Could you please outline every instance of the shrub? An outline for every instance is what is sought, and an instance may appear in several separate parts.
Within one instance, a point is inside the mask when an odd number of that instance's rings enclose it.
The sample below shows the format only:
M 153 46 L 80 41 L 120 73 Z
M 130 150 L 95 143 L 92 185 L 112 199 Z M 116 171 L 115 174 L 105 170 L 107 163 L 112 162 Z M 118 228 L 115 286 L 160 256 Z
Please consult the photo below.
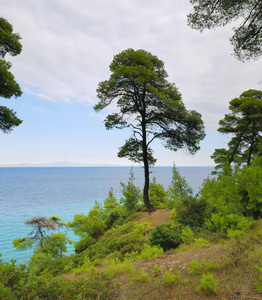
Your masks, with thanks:
M 146 244 L 144 244 L 142 251 L 136 258 L 139 260 L 143 260 L 154 259 L 159 256 L 163 254 L 163 249 L 156 245 L 152 247 Z
M 227 233 L 227 235 L 231 235 L 243 233 L 249 229 L 252 224 L 252 221 L 248 218 L 242 215 L 234 214 L 222 214 L 214 213 L 210 219 L 206 221 L 207 228 L 211 231 L 216 231 L 214 232 L 221 231 Z
M 201 274 L 207 271 L 215 270 L 219 267 L 218 266 L 216 263 L 209 261 L 211 262 L 207 262 L 204 258 L 201 263 L 199 263 L 195 260 L 193 260 L 187 265 L 189 274 Z
M 163 276 L 163 284 L 166 285 L 170 285 L 176 283 L 180 280 L 181 273 L 179 271 L 177 274 L 173 274 L 169 272 L 165 272 Z
M 144 269 L 145 268 L 141 268 L 140 272 L 136 273 L 134 269 L 133 274 L 133 276 L 131 278 L 132 281 L 143 283 L 151 281 L 151 279 L 149 275 Z
M 158 225 L 152 232 L 150 240 L 151 246 L 155 245 L 159 245 L 165 251 L 166 251 L 173 248 L 177 248 L 181 243 L 182 242 L 181 235 L 178 228 L 173 226 L 169 223 L 163 223 L 162 225 Z
M 210 274 L 204 274 L 201 279 L 200 286 L 199 284 L 196 288 L 196 292 L 197 291 L 209 296 L 214 295 L 216 295 L 218 291 L 218 280 L 217 280 L 214 278 L 212 273 L 208 273 Z
M 124 259 L 125 254 L 134 251 L 140 253 L 142 249 L 144 244 L 148 241 L 147 237 L 143 235 L 133 233 L 133 231 L 136 227 L 136 222 L 130 222 L 120 227 L 112 228 L 105 233 L 102 239 L 84 251 L 84 254 L 89 257 L 90 260 L 93 261 L 97 259 L 104 259 L 108 254 L 113 258 L 114 253 L 118 252 L 117 258 Z
M 82 237 L 77 243 L 76 241 L 74 245 L 75 249 L 75 253 L 80 253 L 82 252 L 95 243 L 95 239 L 94 239 L 90 236 L 86 235 L 83 239 Z
M 144 223 L 139 223 L 136 225 L 134 230 L 133 231 L 134 234 L 143 235 L 147 235 L 151 230 L 151 224 L 147 222 L 142 222 Z
M 184 244 L 189 244 L 193 242 L 194 242 L 194 234 L 190 227 L 188 226 L 186 226 L 186 227 L 182 229 L 182 233 L 181 238 Z
M 127 273 L 135 274 L 135 270 L 130 261 L 119 262 L 118 260 L 114 260 L 116 261 L 111 261 L 110 265 L 107 268 L 107 273 L 110 277 L 111 278 L 115 277 L 118 274 L 122 273 L 129 274 Z
M 202 227 L 205 223 L 205 219 L 209 217 L 209 206 L 207 202 L 203 199 L 199 199 L 195 197 L 190 196 L 186 196 L 188 197 L 181 199 L 178 204 L 177 202 L 176 209 L 176 218 L 179 223 L 183 226 L 188 226 L 191 228 L 197 229 Z
M 159 276 L 162 272 L 162 268 L 156 265 L 155 264 L 153 268 L 154 272 L 153 276 L 155 277 Z
M 232 239 L 232 241 L 229 254 L 228 256 L 230 260 L 230 265 L 231 263 L 234 267 L 238 266 L 241 261 L 245 258 L 247 258 L 250 253 L 254 248 L 254 245 L 255 241 L 251 238 L 242 234 L 243 235 L 235 235 Z
M 97 238 L 102 234 L 104 233 L 107 227 L 104 221 L 102 218 L 99 205 L 98 206 L 97 202 L 93 209 L 89 211 L 88 215 L 84 215 L 83 213 L 74 215 L 74 219 L 72 222 L 68 222 L 68 226 L 72 228 L 75 233 L 81 237 L 85 238 L 87 234 L 93 238 Z

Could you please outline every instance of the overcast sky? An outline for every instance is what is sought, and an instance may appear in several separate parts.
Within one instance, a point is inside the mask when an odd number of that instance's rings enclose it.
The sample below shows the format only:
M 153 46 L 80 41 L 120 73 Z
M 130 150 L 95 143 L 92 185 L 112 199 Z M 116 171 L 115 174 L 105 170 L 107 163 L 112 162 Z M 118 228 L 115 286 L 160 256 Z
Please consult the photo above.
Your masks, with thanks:
M 21 54 L 13 58 L 5 56 L 12 64 L 11 71 L 24 92 L 21 98 L 7 100 L 0 98 L 0 105 L 5 105 L 15 110 L 23 123 L 10 134 L 1 133 L 0 154 L 0 164 L 67 162 L 93 164 L 134 165 L 129 160 L 116 158 L 118 150 L 130 135 L 129 130 L 116 130 L 107 131 L 102 121 L 109 111 L 104 111 L 98 114 L 94 113 L 93 106 L 97 103 L 96 90 L 98 83 L 109 78 L 109 65 L 115 55 L 128 48 L 143 49 L 152 53 L 165 62 L 165 67 L 169 76 L 168 80 L 175 83 L 181 92 L 186 108 L 196 110 L 201 114 L 205 123 L 206 137 L 201 143 L 201 150 L 194 156 L 190 156 L 184 151 L 172 152 L 164 149 L 161 143 L 155 142 L 153 149 L 158 165 L 171 165 L 175 162 L 177 166 L 204 166 L 213 165 L 213 161 L 210 157 L 216 148 L 226 147 L 229 138 L 217 132 L 218 123 L 228 111 L 229 101 L 249 89 L 262 89 L 261 60 L 243 63 L 236 60 L 232 54 L 233 50 L 229 40 L 232 35 L 232 26 L 206 31 L 202 34 L 187 26 L 187 15 L 193 9 L 188 0 L 58 0 L 1 0 L 1 16 L 13 24 L 14 32 L 20 33 L 23 50 Z

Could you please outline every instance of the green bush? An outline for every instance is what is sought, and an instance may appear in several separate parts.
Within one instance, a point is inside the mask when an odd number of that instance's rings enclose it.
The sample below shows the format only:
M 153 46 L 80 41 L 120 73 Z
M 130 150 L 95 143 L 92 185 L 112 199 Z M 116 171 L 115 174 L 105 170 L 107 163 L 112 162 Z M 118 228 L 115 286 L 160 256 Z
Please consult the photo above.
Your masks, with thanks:
M 234 231 L 239 234 L 246 232 L 248 228 L 249 229 L 252 224 L 252 220 L 249 218 L 239 214 L 222 214 L 214 213 L 209 220 L 206 220 L 206 225 L 209 230 L 214 232 L 221 231 L 227 233 L 228 236 L 232 236 L 234 235 Z
M 201 263 L 199 263 L 195 260 L 193 260 L 187 265 L 189 274 L 201 274 L 208 271 L 216 270 L 218 267 L 218 265 L 212 261 L 208 262 L 204 259 L 203 259 Z
M 91 237 L 87 235 L 85 237 L 80 239 L 79 241 L 74 243 L 75 251 L 75 253 L 80 253 L 82 252 L 95 243 L 95 239 L 94 239 Z
M 85 238 L 87 234 L 93 238 L 97 238 L 102 234 L 104 233 L 107 227 L 104 220 L 102 218 L 101 208 L 96 202 L 96 204 L 93 209 L 89 211 L 88 215 L 84 215 L 83 213 L 74 215 L 74 219 L 72 222 L 68 222 L 68 226 L 73 229 L 74 232 L 81 237 Z
M 161 247 L 157 246 L 151 246 L 147 244 L 144 244 L 143 248 L 138 252 L 139 251 L 134 251 L 125 255 L 125 260 L 142 260 L 144 261 L 154 259 L 159 256 L 163 254 L 163 250 Z
M 162 225 L 158 225 L 152 232 L 150 240 L 151 246 L 155 245 L 159 245 L 165 251 L 169 250 L 170 249 L 177 248 L 182 242 L 181 233 L 177 227 L 173 227 L 171 223 L 163 223 Z
M 182 233 L 181 238 L 184 244 L 190 244 L 194 242 L 194 233 L 189 226 L 184 227 L 186 228 L 182 228 Z
M 184 226 L 188 226 L 195 229 L 201 228 L 204 224 L 205 223 L 205 219 L 209 217 L 210 215 L 209 206 L 207 202 L 203 199 L 199 199 L 195 197 L 187 197 L 182 199 L 176 207 L 177 215 L 177 220 L 180 224 Z
M 173 283 L 178 283 L 180 279 L 181 273 L 179 272 L 176 274 L 171 273 L 169 272 L 165 272 L 163 276 L 163 284 L 167 286 L 170 285 L 175 284 Z
M 217 294 L 218 290 L 218 280 L 217 280 L 214 278 L 212 273 L 208 273 L 203 275 L 202 276 L 200 284 L 196 287 L 196 291 L 197 291 L 204 294 L 208 296 L 215 295 Z
M 124 259 L 125 254 L 134 251 L 141 252 L 144 244 L 148 242 L 148 237 L 144 235 L 134 233 L 134 229 L 137 227 L 137 223 L 133 222 L 128 223 L 123 225 L 123 226 L 112 228 L 105 233 L 102 239 L 84 251 L 84 255 L 88 257 L 91 261 L 95 261 L 97 259 L 104 259 L 109 255 L 112 257 L 114 253 L 118 252 L 117 257 L 120 259 Z
M 133 275 L 130 279 L 133 281 L 143 283 L 152 281 L 151 280 L 151 279 L 149 275 L 144 269 L 145 268 L 141 268 L 140 272 L 136 272 L 134 269 Z

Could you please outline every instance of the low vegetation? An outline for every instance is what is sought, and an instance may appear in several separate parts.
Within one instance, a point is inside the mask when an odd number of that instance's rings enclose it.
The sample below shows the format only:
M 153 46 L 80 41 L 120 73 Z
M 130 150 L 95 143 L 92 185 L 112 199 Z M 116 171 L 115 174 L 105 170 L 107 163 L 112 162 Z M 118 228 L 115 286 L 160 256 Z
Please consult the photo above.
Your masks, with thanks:
M 261 216 L 262 191 L 261 187 L 262 177 L 262 157 L 256 157 L 250 166 L 233 169 L 230 176 L 221 173 L 216 177 L 207 179 L 198 194 L 195 194 L 178 172 L 174 165 L 171 186 L 166 190 L 154 180 L 150 184 L 150 192 L 156 211 L 148 215 L 142 203 L 141 191 L 134 184 L 134 176 L 132 170 L 128 184 L 121 183 L 123 189 L 122 198 L 118 202 L 111 188 L 103 204 L 96 203 L 87 215 L 81 214 L 75 215 L 73 221 L 66 224 L 58 217 L 53 216 L 49 218 L 35 218 L 25 221 L 33 230 L 29 236 L 14 240 L 14 245 L 17 249 L 24 250 L 29 247 L 34 247 L 34 253 L 27 265 L 17 265 L 15 261 L 8 263 L 0 262 L 0 299 L 7 299 L 222 299 L 262 299 L 262 257 L 261 247 L 262 225 Z M 75 242 L 75 255 L 66 256 L 67 243 L 72 242 L 68 240 L 63 228 L 71 228 L 79 237 L 79 241 Z

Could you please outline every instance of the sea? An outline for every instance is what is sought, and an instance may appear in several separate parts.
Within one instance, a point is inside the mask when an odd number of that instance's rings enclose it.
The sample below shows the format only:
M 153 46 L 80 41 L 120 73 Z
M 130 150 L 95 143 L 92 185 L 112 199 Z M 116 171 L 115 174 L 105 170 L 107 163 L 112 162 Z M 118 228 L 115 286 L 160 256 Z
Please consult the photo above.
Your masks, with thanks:
M 12 241 L 15 239 L 29 236 L 31 229 L 23 223 L 28 219 L 35 217 L 40 217 L 59 216 L 64 222 L 73 221 L 75 214 L 83 213 L 88 214 L 89 210 L 92 209 L 96 201 L 102 204 L 110 189 L 113 188 L 114 196 L 119 199 L 121 196 L 121 187 L 120 182 L 127 183 L 129 179 L 131 169 L 133 170 L 135 179 L 134 184 L 143 188 L 143 167 L 37 167 L 17 168 L 13 167 L 11 168 L 0 168 L 0 251 L 2 262 L 9 262 L 14 259 L 17 264 L 27 264 L 33 253 L 33 249 L 29 249 L 21 251 L 14 249 Z M 178 167 L 179 172 L 187 181 L 189 185 L 197 194 L 204 180 L 210 177 L 213 167 Z M 153 167 L 150 174 L 151 178 L 155 177 L 157 182 L 168 188 L 171 182 L 172 176 L 172 167 Z M 69 238 L 77 241 L 78 237 L 71 231 L 67 231 Z M 73 245 L 69 245 L 67 255 L 74 253 L 74 249 Z

